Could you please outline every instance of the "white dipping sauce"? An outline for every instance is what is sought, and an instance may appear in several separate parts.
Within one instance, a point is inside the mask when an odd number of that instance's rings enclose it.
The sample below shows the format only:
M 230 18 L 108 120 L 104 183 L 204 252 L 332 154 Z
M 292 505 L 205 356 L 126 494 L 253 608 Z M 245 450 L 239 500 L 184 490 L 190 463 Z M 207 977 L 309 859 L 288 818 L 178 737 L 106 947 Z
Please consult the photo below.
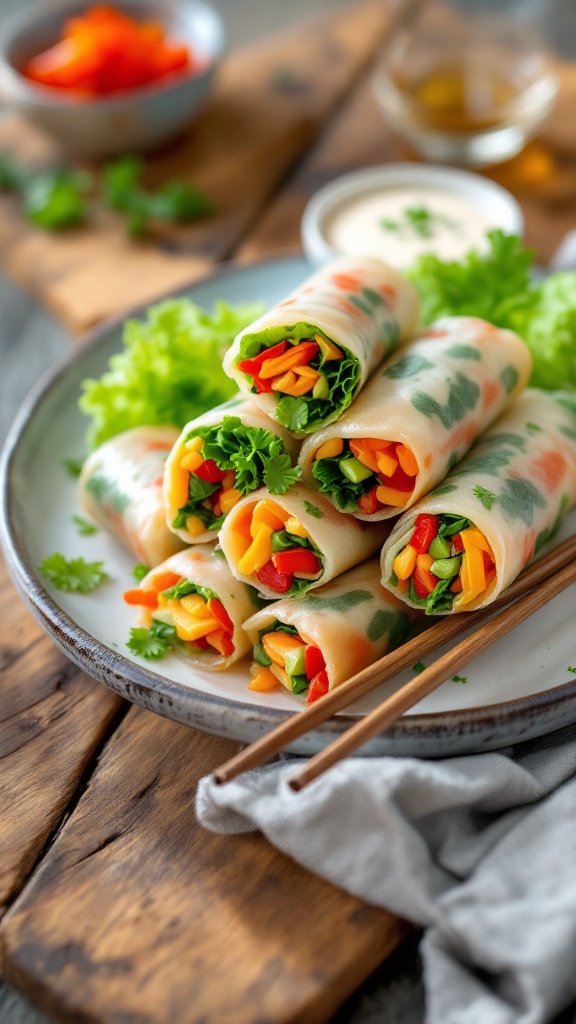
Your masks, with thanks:
M 489 210 L 483 209 L 460 195 L 432 187 L 413 187 L 401 188 L 393 187 L 364 192 L 344 201 L 327 216 L 324 226 L 324 234 L 329 244 L 340 254 L 354 256 L 368 255 L 380 257 L 399 269 L 407 269 L 420 254 L 431 253 L 445 260 L 459 260 L 470 248 L 487 251 L 486 231 L 499 225 L 491 219 Z

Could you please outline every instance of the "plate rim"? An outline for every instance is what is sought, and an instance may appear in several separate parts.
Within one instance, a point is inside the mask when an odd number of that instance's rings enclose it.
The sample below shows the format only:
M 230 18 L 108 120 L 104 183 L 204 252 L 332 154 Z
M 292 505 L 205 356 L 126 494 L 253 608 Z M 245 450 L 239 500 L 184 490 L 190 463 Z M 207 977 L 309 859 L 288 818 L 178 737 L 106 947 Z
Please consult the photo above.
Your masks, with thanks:
M 65 612 L 45 588 L 34 567 L 30 565 L 13 516 L 11 470 L 20 444 L 33 419 L 49 396 L 71 369 L 106 341 L 111 332 L 133 317 L 142 317 L 150 306 L 171 297 L 181 296 L 219 279 L 283 263 L 307 262 L 301 253 L 283 254 L 248 263 L 233 260 L 220 264 L 201 278 L 144 303 L 136 304 L 120 315 L 108 318 L 88 331 L 79 342 L 40 377 L 21 403 L 5 441 L 0 461 L 0 538 L 9 572 L 23 601 L 54 641 L 84 670 L 132 703 L 150 709 L 150 703 L 141 699 L 143 692 L 155 696 L 162 708 L 177 703 L 191 706 L 196 702 L 223 714 L 240 713 L 268 729 L 278 725 L 295 713 L 290 710 L 248 704 L 229 697 L 212 694 L 178 682 L 132 660 L 98 640 Z M 391 739 L 438 739 L 466 735 L 491 727 L 496 730 L 513 719 L 528 724 L 536 716 L 547 711 L 561 711 L 563 705 L 576 700 L 576 678 L 542 691 L 511 700 L 470 708 L 402 716 L 385 734 Z M 318 726 L 315 731 L 329 737 L 342 732 L 357 720 L 357 716 L 341 713 Z M 114 677 L 123 679 L 126 691 L 114 684 Z M 520 735 L 512 742 L 520 742 L 527 737 Z M 186 719 L 166 716 L 182 723 Z M 446 752 L 435 755 L 419 756 L 446 756 Z

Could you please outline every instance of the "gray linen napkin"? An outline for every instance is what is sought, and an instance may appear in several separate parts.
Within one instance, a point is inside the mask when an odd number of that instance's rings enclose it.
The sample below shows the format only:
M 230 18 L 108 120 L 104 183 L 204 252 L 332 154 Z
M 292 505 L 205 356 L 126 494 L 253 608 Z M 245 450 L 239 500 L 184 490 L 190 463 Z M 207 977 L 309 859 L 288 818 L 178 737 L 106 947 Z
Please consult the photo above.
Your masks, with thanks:
M 301 760 L 289 757 L 218 787 L 209 777 L 200 781 L 197 797 L 197 817 L 207 829 L 227 833 L 261 830 L 272 843 L 310 870 L 366 901 L 389 909 L 427 929 L 422 946 L 429 1024 L 538 1024 L 548 1021 L 576 996 L 576 725 L 546 737 L 498 752 L 433 761 L 403 758 L 348 759 L 296 795 L 285 783 Z

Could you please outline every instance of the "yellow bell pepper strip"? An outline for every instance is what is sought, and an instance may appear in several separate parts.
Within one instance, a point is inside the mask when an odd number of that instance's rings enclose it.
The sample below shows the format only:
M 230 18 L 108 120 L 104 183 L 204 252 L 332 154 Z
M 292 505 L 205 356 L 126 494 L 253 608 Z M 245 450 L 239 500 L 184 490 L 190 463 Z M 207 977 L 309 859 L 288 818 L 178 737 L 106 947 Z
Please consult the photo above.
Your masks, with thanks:
M 379 485 L 376 490 L 376 495 L 379 502 L 383 505 L 387 505 L 402 508 L 406 503 L 411 493 L 410 491 L 401 491 L 385 485 Z
M 396 557 L 393 564 L 393 570 L 398 580 L 408 580 L 412 575 L 416 566 L 417 553 L 414 547 L 409 543 Z
M 318 334 L 314 334 L 314 339 L 318 344 L 322 357 L 323 362 L 339 360 L 344 357 L 344 353 L 332 341 Z
M 274 531 L 272 527 L 262 522 L 257 527 L 252 543 L 239 561 L 238 566 L 239 572 L 247 576 L 253 575 L 270 561 L 272 556 L 271 536 Z
M 284 525 L 284 529 L 289 533 L 294 536 L 300 537 L 304 539 L 309 539 L 308 533 L 298 519 L 294 516 L 289 516 Z
M 256 670 L 248 685 L 249 690 L 257 692 L 268 692 L 279 688 L 280 684 L 278 680 L 274 675 L 269 668 L 259 666 L 255 666 Z
M 182 469 L 186 470 L 190 473 L 192 473 L 203 464 L 204 460 L 198 449 L 187 453 L 180 461 L 180 465 Z
M 198 517 L 194 515 L 189 515 L 186 519 L 186 530 L 193 536 L 199 536 L 205 532 L 205 526 L 202 520 Z
M 317 450 L 315 454 L 315 460 L 321 460 L 331 458 L 341 455 L 344 449 L 344 441 L 340 438 L 334 438 L 323 443 Z
M 297 649 L 306 647 L 304 642 L 298 637 L 279 631 L 269 633 L 264 635 L 261 642 L 265 652 L 272 661 L 283 668 L 285 667 L 286 654 Z
M 252 515 L 250 527 L 251 536 L 254 537 L 258 526 L 263 523 L 271 527 L 272 532 L 284 529 L 289 514 L 277 504 L 267 499 L 261 499 L 255 506 Z

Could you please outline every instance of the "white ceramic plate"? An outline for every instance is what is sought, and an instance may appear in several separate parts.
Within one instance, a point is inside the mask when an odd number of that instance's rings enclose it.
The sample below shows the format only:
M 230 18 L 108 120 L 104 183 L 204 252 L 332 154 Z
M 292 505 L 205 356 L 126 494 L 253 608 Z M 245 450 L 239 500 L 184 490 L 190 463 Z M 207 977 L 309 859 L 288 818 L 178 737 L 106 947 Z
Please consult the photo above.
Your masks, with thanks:
M 3 537 L 9 568 L 22 595 L 43 626 L 75 662 L 128 699 L 168 717 L 205 731 L 243 741 L 252 741 L 301 707 L 285 693 L 255 694 L 248 690 L 248 662 L 242 663 L 225 673 L 198 673 L 171 654 L 157 664 L 134 657 L 125 646 L 135 613 L 122 602 L 121 593 L 133 583 L 130 573 L 135 559 L 102 531 L 91 537 L 80 537 L 70 517 L 75 513 L 75 486 L 62 465 L 62 459 L 82 457 L 86 422 L 76 407 L 82 378 L 101 375 L 111 354 L 121 347 L 121 323 L 105 326 L 43 381 L 27 400 L 8 439 L 3 462 Z M 576 642 L 573 628 L 576 588 L 571 588 L 461 671 L 468 683 L 448 682 L 414 708 L 388 732 L 363 749 L 368 754 L 406 754 L 432 757 L 497 748 L 545 733 L 576 720 L 576 677 L 567 668 L 576 665 Z M 218 297 L 233 302 L 263 299 L 272 305 L 304 278 L 309 270 L 304 260 L 295 257 L 244 268 L 231 268 L 183 292 L 208 309 Z M 38 575 L 37 566 L 52 551 L 103 561 L 112 579 L 90 595 L 66 594 L 51 587 Z M 409 670 L 294 744 L 293 750 L 307 754 L 319 749 L 349 725 L 352 717 L 362 714 L 413 675 Z M 563 527 L 562 538 L 576 529 L 575 515 Z

